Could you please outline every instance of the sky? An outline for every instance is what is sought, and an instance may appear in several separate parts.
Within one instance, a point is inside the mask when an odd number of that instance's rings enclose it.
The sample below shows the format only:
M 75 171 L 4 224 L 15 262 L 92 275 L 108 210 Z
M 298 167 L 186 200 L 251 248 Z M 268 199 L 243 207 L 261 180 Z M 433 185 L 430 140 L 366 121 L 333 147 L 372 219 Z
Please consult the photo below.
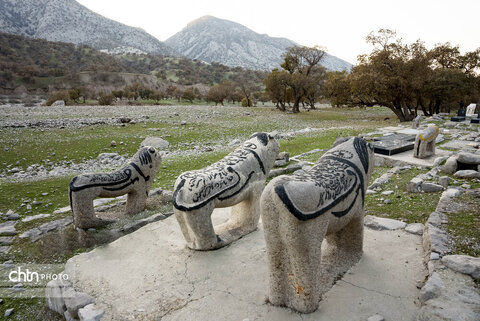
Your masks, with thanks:
M 258 33 L 276 37 L 285 37 L 301 45 L 311 46 L 318 45 L 325 47 L 329 53 L 354 64 L 359 54 L 369 53 L 372 48 L 364 41 L 369 32 L 384 28 L 395 30 L 405 42 L 411 43 L 421 38 L 429 49 L 436 43 L 449 42 L 454 45 L 459 45 L 462 52 L 474 50 L 480 46 L 480 23 L 477 18 L 480 13 L 480 0 L 331 0 L 327 1 L 319 0 L 204 0 L 77 0 L 82 5 L 106 17 L 131 26 L 141 28 L 160 40 L 164 41 L 185 27 L 189 22 L 207 14 L 239 23 Z

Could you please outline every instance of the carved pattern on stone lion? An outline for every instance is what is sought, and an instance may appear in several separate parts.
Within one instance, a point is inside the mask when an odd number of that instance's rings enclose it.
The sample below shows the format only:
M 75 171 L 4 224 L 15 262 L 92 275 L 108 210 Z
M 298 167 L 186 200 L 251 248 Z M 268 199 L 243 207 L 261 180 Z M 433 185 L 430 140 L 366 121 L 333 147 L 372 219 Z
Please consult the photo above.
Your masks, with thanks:
M 198 250 L 206 250 L 218 248 L 224 246 L 255 229 L 257 225 L 259 216 L 258 201 L 265 184 L 265 181 L 279 151 L 279 146 L 274 137 L 266 133 L 256 133 L 238 148 L 221 160 L 203 169 L 183 173 L 177 178 L 174 189 L 173 201 L 175 214 L 189 247 Z M 226 207 L 234 205 L 232 212 L 232 217 L 226 225 L 218 226 L 215 232 L 210 217 L 214 207 Z

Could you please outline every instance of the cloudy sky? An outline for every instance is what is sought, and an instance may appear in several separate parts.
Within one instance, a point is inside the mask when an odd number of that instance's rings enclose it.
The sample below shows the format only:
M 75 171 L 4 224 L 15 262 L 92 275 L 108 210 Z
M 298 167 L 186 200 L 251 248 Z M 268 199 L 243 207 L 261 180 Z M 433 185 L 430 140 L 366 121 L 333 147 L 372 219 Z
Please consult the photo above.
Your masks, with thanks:
M 326 47 L 328 52 L 355 64 L 357 55 L 370 52 L 371 48 L 364 42 L 368 32 L 384 28 L 392 29 L 408 43 L 421 38 L 429 48 L 439 42 L 449 42 L 455 45 L 460 45 L 462 51 L 470 51 L 480 47 L 480 23 L 478 19 L 480 12 L 480 0 L 328 0 L 274 0 L 195 0 L 76 0 L 90 9 L 107 17 L 134 27 L 139 27 L 163 41 L 182 29 L 191 21 L 205 15 L 212 15 L 219 18 L 235 21 L 259 33 L 265 33 L 271 36 L 288 38 L 300 44 L 309 46 L 318 45 Z

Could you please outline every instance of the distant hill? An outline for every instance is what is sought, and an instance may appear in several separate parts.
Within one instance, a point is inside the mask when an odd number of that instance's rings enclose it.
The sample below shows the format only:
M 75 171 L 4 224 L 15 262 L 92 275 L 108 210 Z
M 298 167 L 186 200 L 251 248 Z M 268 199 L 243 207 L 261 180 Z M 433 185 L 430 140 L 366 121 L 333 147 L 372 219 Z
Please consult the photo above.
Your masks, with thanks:
M 164 55 L 174 55 L 173 50 L 160 41 L 141 29 L 131 27 L 104 17 L 90 10 L 73 0 L 0 0 L 0 31 L 8 33 L 55 41 L 67 42 L 77 44 L 86 44 L 99 50 L 114 51 L 125 50 L 129 51 L 138 50 L 148 53 Z
M 227 20 L 221 19 L 211 16 L 205 16 L 191 22 L 181 31 L 177 33 L 165 41 L 165 43 L 181 54 L 193 59 L 197 59 L 208 62 L 216 62 L 233 67 L 238 66 L 249 69 L 270 70 L 274 68 L 279 68 L 282 59 L 282 55 L 287 47 L 298 45 L 294 42 L 285 38 L 278 38 L 270 37 L 265 34 L 259 34 L 240 24 Z M 334 56 L 327 54 L 321 64 L 329 70 L 349 70 L 353 65 Z

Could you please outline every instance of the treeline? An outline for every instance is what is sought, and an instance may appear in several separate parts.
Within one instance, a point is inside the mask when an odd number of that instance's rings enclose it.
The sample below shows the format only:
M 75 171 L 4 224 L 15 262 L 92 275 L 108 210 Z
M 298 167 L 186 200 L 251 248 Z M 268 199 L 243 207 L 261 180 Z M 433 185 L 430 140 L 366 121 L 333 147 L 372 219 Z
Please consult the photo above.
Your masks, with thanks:
M 182 85 L 189 85 L 200 84 L 213 85 L 241 74 L 251 74 L 260 84 L 265 76 L 265 72 L 245 70 L 241 68 L 232 68 L 216 63 L 209 64 L 185 58 L 130 54 L 113 56 L 96 50 L 85 45 L 76 45 L 67 43 L 46 41 L 42 39 L 34 39 L 16 35 L 0 33 L 0 87 L 14 87 L 20 84 L 33 84 L 42 78 L 53 77 L 63 77 L 63 87 L 73 87 L 78 85 L 78 73 L 83 72 L 93 72 L 101 78 L 102 74 L 117 73 L 133 73 L 149 75 L 155 75 L 160 81 Z
M 391 109 L 401 121 L 412 120 L 420 110 L 427 116 L 441 112 L 455 110 L 480 101 L 480 79 L 479 75 L 480 61 L 480 48 L 462 55 L 458 46 L 453 46 L 449 43 L 437 44 L 432 50 L 427 50 L 423 42 L 419 40 L 411 44 L 404 44 L 400 38 L 391 30 L 380 29 L 377 33 L 371 33 L 367 38 L 367 42 L 373 45 L 374 49 L 370 54 L 359 56 L 359 64 L 354 67 L 350 73 L 330 73 L 326 82 L 327 95 L 332 104 L 337 106 L 341 105 L 364 106 L 382 105 Z

